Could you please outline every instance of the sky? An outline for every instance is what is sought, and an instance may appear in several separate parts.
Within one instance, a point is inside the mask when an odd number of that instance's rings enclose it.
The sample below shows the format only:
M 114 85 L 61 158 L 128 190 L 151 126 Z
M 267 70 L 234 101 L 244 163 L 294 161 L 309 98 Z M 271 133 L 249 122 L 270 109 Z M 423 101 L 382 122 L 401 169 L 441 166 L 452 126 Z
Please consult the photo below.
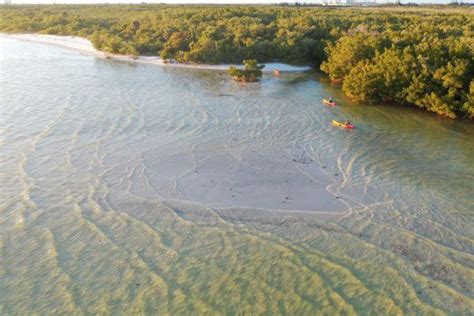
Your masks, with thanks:
M 183 3 L 210 3 L 214 4 L 233 3 L 272 3 L 285 2 L 292 3 L 296 0 L 229 0 L 10 0 L 14 3 L 19 4 L 31 3 L 32 4 L 40 4 L 63 3 L 67 4 L 80 3 L 85 3 L 89 4 L 98 3 L 139 3 L 143 2 L 152 3 L 170 3 L 174 4 Z M 453 2 L 453 0 L 401 0 L 402 3 L 408 2 L 425 3 L 446 3 Z M 300 3 L 320 3 L 324 0 L 299 0 Z M 388 2 L 395 2 L 392 0 L 377 0 L 377 3 Z M 473 3 L 474 0 L 462 0 L 463 3 Z M 355 0 L 359 2 L 363 0 Z

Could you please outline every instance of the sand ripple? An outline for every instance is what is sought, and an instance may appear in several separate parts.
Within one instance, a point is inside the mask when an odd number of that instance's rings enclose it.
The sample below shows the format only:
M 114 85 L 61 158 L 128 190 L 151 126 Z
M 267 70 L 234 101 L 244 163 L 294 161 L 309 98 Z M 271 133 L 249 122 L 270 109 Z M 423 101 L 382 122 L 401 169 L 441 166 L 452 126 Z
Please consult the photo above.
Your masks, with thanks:
M 427 114 L 403 109 L 348 106 L 338 92 L 311 75 L 289 74 L 275 78 L 267 75 L 259 85 L 238 85 L 219 73 L 178 69 L 167 69 L 95 59 L 60 49 L 8 40 L 1 52 L 0 159 L 0 314 L 199 314 L 203 313 L 250 314 L 371 314 L 469 315 L 474 308 L 474 292 L 470 280 L 474 279 L 474 233 L 473 226 L 474 141 L 471 125 L 460 122 L 441 122 Z M 358 125 L 355 131 L 336 130 L 329 123 L 333 117 L 348 117 Z M 341 106 L 329 109 L 317 101 L 329 93 L 341 99 Z

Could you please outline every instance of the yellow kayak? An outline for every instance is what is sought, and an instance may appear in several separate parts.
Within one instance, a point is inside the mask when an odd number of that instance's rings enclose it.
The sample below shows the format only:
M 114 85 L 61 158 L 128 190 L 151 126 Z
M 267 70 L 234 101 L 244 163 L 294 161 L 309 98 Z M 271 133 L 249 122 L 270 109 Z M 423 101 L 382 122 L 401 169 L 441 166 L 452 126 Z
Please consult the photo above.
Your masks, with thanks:
M 323 99 L 322 101 L 324 101 L 322 102 L 330 106 L 336 106 L 336 102 L 332 102 L 327 99 Z
M 346 128 L 351 129 L 355 128 L 355 126 L 349 123 L 345 122 L 341 122 L 334 120 L 332 122 L 333 125 L 342 127 Z

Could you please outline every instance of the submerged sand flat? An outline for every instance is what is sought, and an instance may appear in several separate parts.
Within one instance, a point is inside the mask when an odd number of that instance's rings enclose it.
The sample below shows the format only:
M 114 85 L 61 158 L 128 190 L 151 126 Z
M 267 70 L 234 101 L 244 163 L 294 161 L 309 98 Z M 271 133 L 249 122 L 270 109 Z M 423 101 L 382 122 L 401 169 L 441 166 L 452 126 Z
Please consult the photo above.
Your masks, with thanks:
M 88 39 L 74 36 L 63 36 L 44 34 L 14 34 L 0 33 L 0 37 L 10 38 L 37 43 L 56 46 L 73 50 L 82 54 L 103 58 L 112 58 L 116 60 L 131 61 L 138 63 L 150 64 L 175 68 L 185 68 L 209 70 L 227 71 L 230 65 L 231 64 L 220 64 L 216 65 L 204 64 L 186 64 L 174 62 L 166 62 L 158 56 L 140 56 L 137 58 L 122 55 L 112 54 L 100 51 L 94 48 L 92 44 Z M 266 73 L 270 73 L 277 69 L 281 72 L 303 72 L 311 70 L 311 67 L 307 66 L 296 66 L 280 63 L 264 63 L 265 67 L 262 71 Z M 232 65 L 236 66 L 240 65 Z
M 186 314 L 398 315 L 470 315 L 474 309 L 474 291 L 470 281 L 474 278 L 474 221 L 472 193 L 474 189 L 474 134 L 471 122 L 454 122 L 404 108 L 351 105 L 338 91 L 310 74 L 285 74 L 279 77 L 264 76 L 259 84 L 240 85 L 221 72 L 160 67 L 81 55 L 69 50 L 8 38 L 0 38 L 0 307 L 0 315 L 55 314 L 76 315 L 95 314 Z M 355 131 L 332 127 L 331 119 L 350 119 L 356 126 Z M 337 97 L 340 106 L 328 108 L 319 101 L 328 94 Z

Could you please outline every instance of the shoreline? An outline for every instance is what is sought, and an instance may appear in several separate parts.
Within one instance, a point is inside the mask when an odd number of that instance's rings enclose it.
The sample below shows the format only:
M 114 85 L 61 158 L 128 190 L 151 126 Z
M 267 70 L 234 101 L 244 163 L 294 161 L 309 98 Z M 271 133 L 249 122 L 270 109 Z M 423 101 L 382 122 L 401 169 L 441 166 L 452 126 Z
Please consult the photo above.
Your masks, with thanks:
M 97 50 L 88 39 L 82 37 L 72 36 L 64 36 L 44 34 L 4 33 L 0 33 L 0 37 L 20 40 L 30 42 L 55 46 L 71 50 L 81 54 L 101 58 L 106 58 L 123 61 L 156 65 L 164 67 L 197 69 L 221 71 L 227 71 L 230 66 L 234 66 L 238 67 L 243 65 L 229 64 L 189 64 L 174 62 L 167 62 L 158 56 L 140 56 L 136 57 L 128 55 L 122 55 L 109 53 Z M 274 62 L 276 63 L 261 63 L 266 66 L 262 70 L 263 73 L 271 73 L 276 70 L 282 73 L 300 73 L 309 71 L 313 68 L 309 66 L 295 66 L 287 64 Z

